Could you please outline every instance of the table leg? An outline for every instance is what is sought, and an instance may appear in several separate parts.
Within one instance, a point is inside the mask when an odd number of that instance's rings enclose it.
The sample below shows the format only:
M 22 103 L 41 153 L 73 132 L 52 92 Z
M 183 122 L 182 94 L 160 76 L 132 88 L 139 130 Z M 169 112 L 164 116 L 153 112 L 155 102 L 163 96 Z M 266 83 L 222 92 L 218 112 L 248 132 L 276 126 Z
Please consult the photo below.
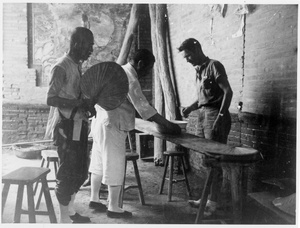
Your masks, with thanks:
M 204 212 L 208 197 L 209 192 L 212 182 L 214 170 L 213 166 L 208 168 L 208 173 L 204 187 L 203 191 L 202 192 L 201 201 L 197 212 L 197 216 L 195 222 L 195 224 L 201 223 L 203 218 Z
M 241 224 L 242 216 L 242 194 L 241 175 L 241 166 L 237 164 L 231 164 L 230 167 L 230 175 L 231 189 L 233 212 L 233 219 L 235 224 Z

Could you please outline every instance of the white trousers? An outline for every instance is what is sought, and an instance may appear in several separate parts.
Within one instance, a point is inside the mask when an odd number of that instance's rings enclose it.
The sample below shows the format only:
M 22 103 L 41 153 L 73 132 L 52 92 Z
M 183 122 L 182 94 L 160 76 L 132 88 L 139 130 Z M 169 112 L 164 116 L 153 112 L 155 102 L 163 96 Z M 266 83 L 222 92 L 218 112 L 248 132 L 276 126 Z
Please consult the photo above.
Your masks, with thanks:
M 122 185 L 124 176 L 125 168 L 125 159 L 126 147 L 125 141 L 127 136 L 127 132 L 121 131 L 114 126 L 94 119 L 93 121 L 97 121 L 93 125 L 92 129 L 93 141 L 91 160 L 89 172 L 104 176 L 102 177 L 102 183 L 108 185 Z

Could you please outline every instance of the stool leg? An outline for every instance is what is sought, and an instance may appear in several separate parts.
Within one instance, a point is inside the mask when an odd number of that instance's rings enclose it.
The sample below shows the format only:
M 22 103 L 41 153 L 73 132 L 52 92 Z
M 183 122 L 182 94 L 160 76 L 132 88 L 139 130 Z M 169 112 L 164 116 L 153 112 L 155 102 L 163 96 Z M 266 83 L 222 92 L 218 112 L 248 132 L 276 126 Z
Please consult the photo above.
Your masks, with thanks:
M 145 201 L 144 199 L 142 187 L 140 177 L 138 168 L 136 160 L 131 161 L 133 162 L 134 170 L 137 183 L 139 191 L 139 193 L 140 201 L 142 205 L 145 205 Z
M 47 161 L 46 168 L 49 168 L 50 164 L 50 159 L 48 157 Z
M 181 155 L 181 161 L 182 165 L 183 173 L 185 177 L 186 186 L 188 193 L 189 196 L 191 196 L 191 193 L 188 180 L 186 172 L 186 167 L 185 166 L 183 157 Z
M 127 159 L 125 162 L 125 168 L 124 177 L 123 184 L 121 188 L 119 200 L 119 207 L 122 208 L 123 206 L 123 202 L 125 187 L 126 176 L 127 166 Z
M 174 162 L 174 158 L 175 157 L 171 156 L 171 161 L 170 168 L 169 179 L 168 194 L 168 201 L 171 201 L 172 193 L 173 178 Z
M 44 193 L 47 209 L 49 213 L 49 218 L 51 223 L 57 223 L 57 221 L 51 198 L 48 185 L 46 178 L 47 177 L 45 177 L 41 179 L 42 185 L 42 189 Z
M 208 173 L 202 194 L 201 199 L 201 201 L 197 212 L 197 216 L 195 222 L 195 224 L 197 224 L 202 221 L 203 216 L 205 207 L 206 205 L 209 192 L 212 183 L 214 168 L 210 167 L 209 168 Z
M 10 186 L 10 184 L 6 184 L 8 183 L 4 184 L 2 192 L 2 216 L 3 214 L 4 209 L 6 202 Z
M 27 184 L 27 195 L 28 205 L 28 209 L 29 223 L 36 223 L 35 212 L 34 203 L 34 199 L 33 184 Z
M 242 174 L 241 178 L 242 184 L 242 209 L 244 204 L 245 203 L 247 198 L 248 184 L 248 166 L 241 166 L 242 172 L 241 170 Z
M 37 209 L 39 209 L 40 204 L 43 192 L 41 188 L 41 190 L 37 201 L 36 208 Z M 49 168 L 50 164 L 50 160 L 48 157 L 47 160 L 46 168 Z M 40 181 L 39 179 L 38 183 Z M 56 172 L 55 173 L 56 175 Z
M 34 189 L 34 195 L 36 193 L 39 183 L 39 181 L 37 181 L 37 182 Z M 41 167 L 43 167 L 45 162 L 45 160 L 46 159 L 42 158 L 41 165 Z
M 43 192 L 42 189 L 41 190 L 38 197 L 37 203 L 35 208 L 37 209 L 35 210 L 38 210 L 40 205 L 41 200 Z
M 162 194 L 165 180 L 168 167 L 169 160 L 169 156 L 167 155 L 166 157 L 166 161 L 164 169 L 164 171 L 161 184 L 159 192 L 159 194 Z
M 21 214 L 23 198 L 24 185 L 22 184 L 20 184 L 18 188 L 17 198 L 16 203 L 14 219 L 14 223 L 20 223 Z
M 55 176 L 56 178 L 58 167 L 58 165 L 56 161 L 54 161 L 54 166 Z

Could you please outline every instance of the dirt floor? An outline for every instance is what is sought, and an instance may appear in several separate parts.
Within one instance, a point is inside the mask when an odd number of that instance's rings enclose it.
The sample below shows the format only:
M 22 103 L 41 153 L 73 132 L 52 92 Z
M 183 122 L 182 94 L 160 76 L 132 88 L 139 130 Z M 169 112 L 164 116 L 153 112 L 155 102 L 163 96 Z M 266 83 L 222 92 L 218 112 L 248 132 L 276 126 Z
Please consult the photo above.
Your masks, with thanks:
M 191 207 L 187 204 L 188 199 L 198 199 L 205 181 L 205 174 L 201 177 L 195 175 L 188 171 L 188 177 L 192 194 L 192 198 L 187 195 L 186 187 L 184 182 L 173 184 L 173 193 L 171 202 L 167 202 L 167 180 L 162 195 L 158 194 L 159 188 L 163 173 L 163 167 L 156 166 L 150 161 L 138 160 L 138 166 L 146 205 L 143 205 L 139 202 L 138 189 L 130 189 L 125 192 L 123 208 L 133 213 L 132 219 L 116 219 L 108 218 L 105 213 L 101 213 L 95 212 L 88 207 L 90 195 L 90 187 L 82 187 L 78 193 L 76 198 L 75 205 L 77 212 L 91 218 L 91 224 L 107 224 L 108 226 L 116 224 L 133 224 L 148 225 L 152 224 L 157 225 L 172 225 L 172 228 L 175 224 L 182 225 L 193 225 L 195 221 L 197 210 Z M 2 176 L 20 167 L 28 166 L 35 167 L 39 167 L 41 163 L 41 159 L 26 159 L 18 158 L 15 154 L 15 150 L 2 148 Z M 16 185 L 11 185 L 2 218 L 2 225 L 6 226 L 13 223 L 17 191 Z M 266 216 L 262 214 L 248 203 L 244 209 L 243 224 L 253 224 L 254 219 L 257 224 L 272 224 L 272 222 L 268 221 Z M 228 208 L 217 209 L 217 213 L 210 218 L 204 219 L 230 218 L 232 209 Z M 134 170 L 131 162 L 128 162 L 127 168 L 126 185 L 135 184 Z M 59 210 L 57 200 L 54 191 L 50 191 L 57 219 Z M 37 223 L 46 225 L 50 223 L 48 216 L 36 216 Z M 107 191 L 102 191 L 100 195 L 100 199 L 105 205 L 107 196 Z M 54 179 L 54 172 L 53 166 L 50 166 L 51 170 L 47 177 L 48 181 Z M 21 215 L 21 223 L 25 224 L 28 223 L 28 215 Z M 27 204 L 26 193 L 24 195 L 22 208 L 26 210 Z M 210 228 L 212 224 L 221 224 L 215 220 L 214 222 L 206 220 L 202 223 L 209 224 Z M 43 198 L 39 210 L 47 210 Z M 184 176 L 175 174 L 174 178 L 181 178 Z M 54 183 L 49 183 L 50 188 L 54 186 Z M 37 193 L 34 200 L 37 201 Z M 256 217 L 261 214 L 260 219 Z
M 82 187 L 78 193 L 76 200 L 76 206 L 77 212 L 83 215 L 89 216 L 93 224 L 193 224 L 196 217 L 196 209 L 192 209 L 187 202 L 188 198 L 184 181 L 173 185 L 173 194 L 171 202 L 167 202 L 167 182 L 166 180 L 164 191 L 162 195 L 158 194 L 160 184 L 163 171 L 163 167 L 155 166 L 153 162 L 147 162 L 139 160 L 138 163 L 146 205 L 140 205 L 138 194 L 138 189 L 130 189 L 125 192 L 123 209 L 133 212 L 133 218 L 129 219 L 116 219 L 108 218 L 105 213 L 96 213 L 88 207 L 90 192 L 90 187 Z M 2 176 L 20 167 L 29 166 L 40 167 L 41 159 L 25 159 L 19 158 L 14 154 L 14 150 L 8 149 L 3 149 L 2 154 Z M 16 185 L 11 185 L 6 204 L 3 212 L 2 223 L 13 223 L 13 219 L 15 206 L 17 189 Z M 133 167 L 131 162 L 128 163 L 126 184 L 130 184 L 135 182 Z M 57 218 L 58 218 L 58 203 L 53 190 L 50 190 L 52 199 Z M 37 223 L 50 223 L 48 216 L 37 216 Z M 102 192 L 99 199 L 104 203 L 106 203 L 107 192 Z M 46 179 L 50 180 L 54 178 L 53 166 L 49 166 L 52 170 Z M 21 219 L 21 223 L 28 223 L 28 215 L 22 215 Z M 24 194 L 23 207 L 26 210 L 27 204 L 26 194 Z M 46 210 L 44 199 L 42 199 L 40 210 Z M 53 186 L 54 183 L 49 183 L 49 186 Z M 190 181 L 196 181 L 191 179 Z

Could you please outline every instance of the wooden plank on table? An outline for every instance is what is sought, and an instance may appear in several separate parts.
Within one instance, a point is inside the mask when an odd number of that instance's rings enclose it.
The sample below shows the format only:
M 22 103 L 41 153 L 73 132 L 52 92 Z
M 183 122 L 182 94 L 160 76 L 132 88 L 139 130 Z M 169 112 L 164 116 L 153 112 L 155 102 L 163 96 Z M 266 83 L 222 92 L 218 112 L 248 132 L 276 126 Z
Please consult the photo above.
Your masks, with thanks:
M 234 157 L 244 157 L 257 155 L 258 151 L 252 148 L 237 147 L 230 145 L 221 143 L 211 140 L 199 137 L 195 135 L 189 134 L 183 131 L 180 135 L 164 134 L 159 133 L 157 126 L 154 122 L 147 121 L 137 118 L 136 117 L 135 124 L 135 129 L 152 135 L 159 138 L 164 139 L 173 143 L 181 145 L 184 147 L 197 151 L 201 153 L 212 155 L 222 155 Z

